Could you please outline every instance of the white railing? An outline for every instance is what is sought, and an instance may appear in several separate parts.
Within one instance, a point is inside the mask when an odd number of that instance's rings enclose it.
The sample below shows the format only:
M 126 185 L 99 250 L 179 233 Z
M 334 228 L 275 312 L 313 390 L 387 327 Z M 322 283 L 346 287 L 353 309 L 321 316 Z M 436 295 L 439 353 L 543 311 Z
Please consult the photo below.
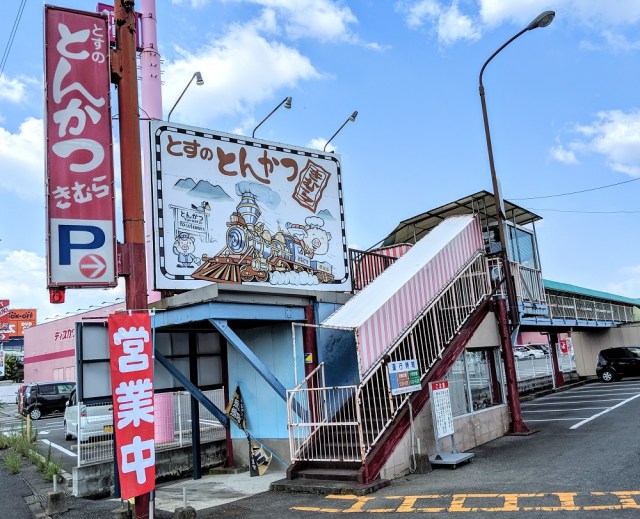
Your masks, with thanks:
M 81 466 L 105 462 L 113 459 L 113 413 L 110 404 L 93 404 L 85 405 L 81 404 L 77 406 L 79 429 L 72 434 L 76 436 L 77 464 Z M 156 438 L 155 447 L 157 451 L 177 448 L 192 445 L 191 395 L 187 392 L 173 392 L 169 393 L 156 394 L 155 424 Z M 199 404 L 199 417 L 200 443 L 206 443 L 226 439 L 226 429 L 209 411 Z M 203 391 L 203 394 L 219 408 L 224 411 L 224 389 Z
M 550 317 L 555 319 L 590 320 L 604 322 L 633 322 L 633 307 L 585 298 L 564 296 L 552 294 L 547 295 Z
M 324 387 L 323 368 L 319 368 L 289 394 L 288 401 L 292 461 L 353 461 L 362 462 L 381 437 L 408 399 L 407 395 L 392 396 L 386 363 L 401 360 L 416 359 L 423 379 L 476 308 L 490 292 L 486 262 L 483 254 L 477 253 L 414 321 L 405 332 L 365 374 L 360 386 Z M 312 418 L 304 419 L 294 412 L 295 402 L 309 412 Z M 343 446 L 336 450 L 335 445 L 342 442 Z
M 357 386 L 325 387 L 324 364 L 322 363 L 313 371 L 295 388 L 287 391 L 290 448 L 291 462 L 303 460 L 312 461 L 358 461 L 362 459 L 361 442 L 353 440 L 362 437 L 361 419 L 358 406 L 354 402 Z

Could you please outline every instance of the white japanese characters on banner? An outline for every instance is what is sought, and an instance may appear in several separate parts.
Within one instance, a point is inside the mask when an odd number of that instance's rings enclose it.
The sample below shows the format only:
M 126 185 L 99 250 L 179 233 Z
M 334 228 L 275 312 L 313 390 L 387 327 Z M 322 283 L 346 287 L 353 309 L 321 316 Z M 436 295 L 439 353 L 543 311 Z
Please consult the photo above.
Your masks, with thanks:
M 48 288 L 64 286 L 87 287 L 116 286 L 115 259 L 115 218 L 110 99 L 110 72 L 107 21 L 102 15 L 45 6 L 45 49 L 47 213 L 48 217 Z
M 127 499 L 150 492 L 155 486 L 154 400 L 153 385 L 153 352 L 151 318 L 147 312 L 111 314 L 108 320 L 111 375 L 117 460 L 120 480 L 122 499 Z
M 340 159 L 338 155 L 159 121 L 151 121 L 154 204 L 154 264 L 156 289 L 189 289 L 201 287 L 213 282 L 257 285 L 310 290 L 341 291 L 350 290 L 341 182 Z
M 450 396 L 449 392 L 448 381 L 430 382 L 429 387 L 431 395 L 431 402 L 433 413 L 435 420 L 436 438 L 439 439 L 454 434 L 453 418 L 452 413 Z

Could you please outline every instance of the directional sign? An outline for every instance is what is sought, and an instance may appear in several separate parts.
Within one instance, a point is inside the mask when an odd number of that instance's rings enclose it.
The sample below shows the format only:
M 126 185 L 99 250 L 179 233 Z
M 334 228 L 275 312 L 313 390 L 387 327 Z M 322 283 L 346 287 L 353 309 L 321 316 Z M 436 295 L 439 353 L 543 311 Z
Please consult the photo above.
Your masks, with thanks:
M 388 364 L 389 376 L 392 394 L 397 395 L 421 390 L 420 373 L 416 359 L 407 360 L 393 361 Z
M 107 263 L 102 256 L 95 254 L 89 254 L 82 258 L 79 263 L 79 269 L 87 278 L 92 279 L 99 278 L 105 274 L 107 267 Z

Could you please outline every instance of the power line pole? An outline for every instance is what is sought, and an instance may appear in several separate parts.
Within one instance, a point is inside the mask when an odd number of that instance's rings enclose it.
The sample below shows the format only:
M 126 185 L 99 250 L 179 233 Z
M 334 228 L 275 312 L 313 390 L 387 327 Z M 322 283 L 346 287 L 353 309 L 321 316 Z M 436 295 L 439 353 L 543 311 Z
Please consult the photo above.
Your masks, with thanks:
M 121 166 L 121 176 L 123 208 L 124 242 L 119 248 L 119 274 L 126 278 L 126 307 L 129 311 L 147 309 L 147 282 L 145 248 L 144 206 L 143 199 L 138 101 L 136 46 L 136 23 L 135 2 L 131 0 L 114 0 L 116 32 L 116 48 L 112 55 L 112 82 L 116 85 L 118 92 L 118 102 Z M 147 519 L 149 515 L 150 497 L 148 493 L 135 498 L 135 514 L 138 519 Z

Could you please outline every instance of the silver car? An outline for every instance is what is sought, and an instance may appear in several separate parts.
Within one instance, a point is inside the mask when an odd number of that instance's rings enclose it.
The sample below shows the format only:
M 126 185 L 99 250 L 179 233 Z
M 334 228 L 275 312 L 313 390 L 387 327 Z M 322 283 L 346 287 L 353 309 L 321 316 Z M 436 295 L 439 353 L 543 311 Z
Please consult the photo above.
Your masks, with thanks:
M 78 438 L 82 441 L 86 441 L 94 439 L 103 440 L 108 440 L 112 438 L 113 430 L 113 406 L 109 403 L 100 404 L 78 405 L 76 391 L 74 390 L 71 394 L 66 406 L 64 417 L 65 440 L 70 440 L 74 438 Z

